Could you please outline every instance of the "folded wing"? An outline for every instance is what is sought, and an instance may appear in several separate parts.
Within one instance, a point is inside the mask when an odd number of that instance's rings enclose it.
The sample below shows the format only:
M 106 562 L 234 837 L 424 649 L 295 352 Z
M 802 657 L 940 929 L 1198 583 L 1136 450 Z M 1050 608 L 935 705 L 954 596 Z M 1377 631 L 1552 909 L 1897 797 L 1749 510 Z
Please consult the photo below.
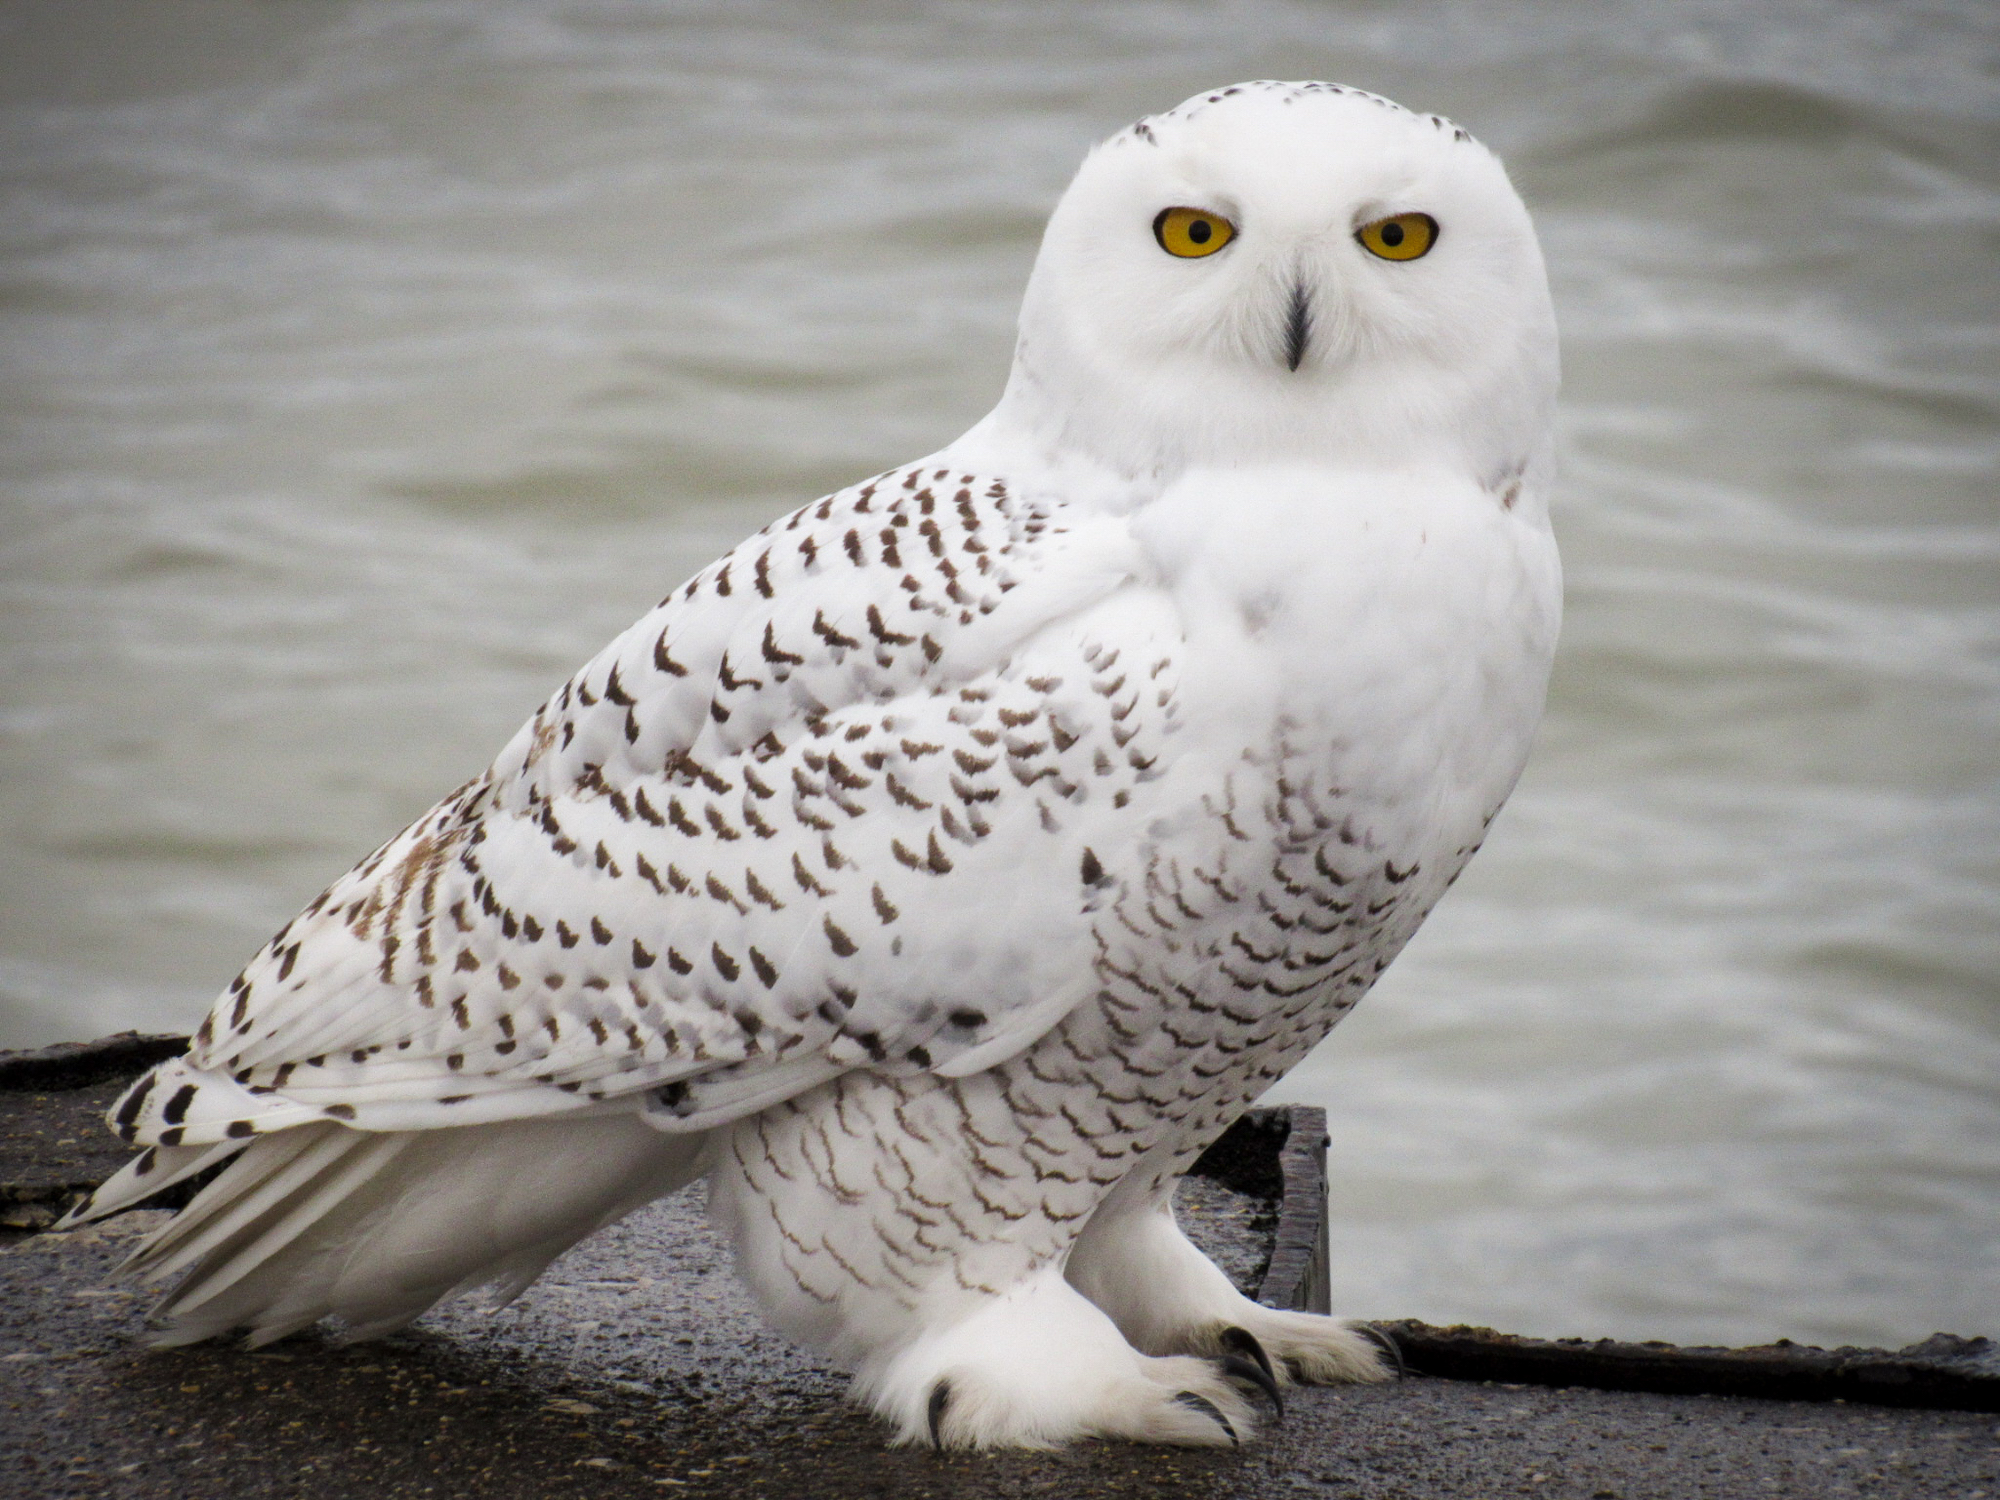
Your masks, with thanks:
M 251 960 L 201 1028 L 191 1055 L 144 1079 L 113 1113 L 127 1139 L 172 1153 L 326 1118 L 367 1130 L 421 1129 L 570 1112 L 641 1109 L 662 1130 L 699 1130 L 775 1102 L 853 1066 L 971 1071 L 1026 1047 L 1089 992 L 1100 847 L 1121 836 L 1134 786 L 1152 776 L 1173 714 L 1163 683 L 1177 631 L 1168 605 L 1143 582 L 1122 522 L 1073 519 L 1055 498 L 1012 496 L 1004 482 L 930 463 L 839 493 L 773 524 L 687 583 L 598 655 L 531 719 L 492 765 L 343 877 Z

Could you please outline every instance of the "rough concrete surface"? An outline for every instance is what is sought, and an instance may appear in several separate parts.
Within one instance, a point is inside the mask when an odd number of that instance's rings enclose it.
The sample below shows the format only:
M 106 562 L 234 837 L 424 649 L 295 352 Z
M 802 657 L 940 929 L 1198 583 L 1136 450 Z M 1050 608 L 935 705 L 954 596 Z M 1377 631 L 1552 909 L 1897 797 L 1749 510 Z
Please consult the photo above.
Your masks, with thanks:
M 493 1315 L 454 1305 L 390 1341 L 344 1348 L 307 1336 L 256 1353 L 221 1346 L 147 1353 L 136 1346 L 145 1297 L 104 1283 L 126 1246 L 161 1216 L 135 1213 L 73 1234 L 24 1236 L 0 1253 L 0 1495 L 27 1497 L 508 1497 L 922 1497 L 1406 1497 L 1427 1500 L 1515 1495 L 1631 1500 L 1718 1496 L 2000 1498 L 2000 1424 L 1976 1414 L 1487 1385 L 1416 1378 L 1382 1387 L 1294 1392 L 1287 1419 L 1240 1453 L 1187 1453 L 1100 1442 L 1053 1454 L 947 1455 L 886 1448 L 881 1426 L 842 1405 L 843 1381 L 762 1328 L 691 1196 L 656 1205 L 573 1251 L 515 1306 Z M 1238 1241 L 1256 1203 L 1205 1183 L 1190 1218 L 1205 1236 Z
M 125 1156 L 98 1120 L 127 1077 L 175 1038 L 138 1038 L 0 1059 L 0 1214 L 16 1227 L 0 1230 L 0 1498 L 136 1497 L 530 1500 L 644 1495 L 909 1500 L 1122 1497 L 1397 1497 L 1432 1500 L 1518 1495 L 1628 1500 L 1766 1496 L 2000 1500 L 2000 1419 L 1975 1413 L 1412 1378 L 1388 1386 L 1291 1392 L 1288 1416 L 1240 1452 L 1194 1453 L 1098 1442 L 1051 1454 L 945 1455 L 887 1448 L 884 1428 L 843 1404 L 844 1380 L 764 1328 L 692 1193 L 656 1204 L 571 1251 L 515 1305 L 494 1314 L 454 1303 L 390 1340 L 347 1348 L 310 1334 L 255 1353 L 231 1346 L 148 1352 L 138 1342 L 149 1294 L 108 1284 L 118 1259 L 163 1213 L 138 1211 L 68 1234 L 39 1233 L 71 1193 L 106 1176 Z M 1235 1130 L 1181 1191 L 1183 1222 L 1241 1287 L 1269 1291 L 1290 1150 L 1278 1115 Z M 1543 1383 L 1605 1362 L 1606 1345 L 1568 1349 L 1473 1331 L 1394 1325 L 1426 1358 L 1511 1361 Z M 1296 1227 L 1292 1279 L 1306 1274 L 1313 1238 Z
M 69 1200 L 117 1171 L 133 1153 L 102 1124 L 105 1110 L 124 1085 L 119 1081 L 70 1090 L 0 1090 L 0 1228 L 31 1229 L 47 1227 Z

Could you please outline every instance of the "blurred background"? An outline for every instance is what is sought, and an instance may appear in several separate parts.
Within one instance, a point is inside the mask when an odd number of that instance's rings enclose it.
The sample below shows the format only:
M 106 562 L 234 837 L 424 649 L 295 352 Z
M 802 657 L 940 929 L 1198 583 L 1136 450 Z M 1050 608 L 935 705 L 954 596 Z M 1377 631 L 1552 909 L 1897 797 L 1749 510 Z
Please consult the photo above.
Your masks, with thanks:
M 1539 751 L 1485 852 L 1374 995 L 1274 1097 L 1324 1104 L 1332 1122 L 1335 1308 L 1540 1334 L 1903 1344 L 1937 1329 L 2000 1335 L 2000 18 L 1988 4 L 1653 0 L 1564 3 L 559 3 L 555 0 L 0 0 L 0 1048 L 191 1025 L 244 959 L 328 880 L 481 765 L 573 667 L 682 577 L 776 513 L 950 440 L 997 397 L 1040 223 L 1090 141 L 1200 89 L 1249 77 L 1334 78 L 1457 118 L 1504 155 L 1542 228 L 1565 342 L 1564 468 L 1556 519 L 1570 577 L 1567 628 Z

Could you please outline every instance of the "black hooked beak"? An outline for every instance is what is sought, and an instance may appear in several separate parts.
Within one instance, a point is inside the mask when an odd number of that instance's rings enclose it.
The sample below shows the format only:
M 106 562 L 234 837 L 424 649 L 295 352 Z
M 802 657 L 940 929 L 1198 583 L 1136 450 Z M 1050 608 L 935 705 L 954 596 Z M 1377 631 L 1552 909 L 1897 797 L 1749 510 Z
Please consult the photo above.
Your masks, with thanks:
M 1305 284 L 1302 279 L 1294 282 L 1287 314 L 1285 329 L 1285 358 L 1288 370 L 1295 372 L 1299 369 L 1308 347 L 1311 331 L 1311 309 Z

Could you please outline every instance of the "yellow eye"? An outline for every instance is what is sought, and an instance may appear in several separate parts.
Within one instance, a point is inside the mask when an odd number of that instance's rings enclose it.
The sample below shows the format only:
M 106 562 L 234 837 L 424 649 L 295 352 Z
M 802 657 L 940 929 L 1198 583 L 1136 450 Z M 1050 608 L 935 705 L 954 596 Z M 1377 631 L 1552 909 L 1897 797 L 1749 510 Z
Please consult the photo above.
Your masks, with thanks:
M 1162 211 L 1156 218 L 1153 226 L 1156 239 L 1162 248 L 1176 257 L 1197 258 L 1213 254 L 1225 246 L 1235 235 L 1235 227 L 1225 218 L 1206 211 L 1184 207 L 1173 207 Z
M 1408 261 L 1423 257 L 1434 245 L 1440 232 L 1436 221 L 1424 213 L 1404 213 L 1372 222 L 1357 231 L 1356 237 L 1365 249 L 1380 258 L 1395 261 Z

